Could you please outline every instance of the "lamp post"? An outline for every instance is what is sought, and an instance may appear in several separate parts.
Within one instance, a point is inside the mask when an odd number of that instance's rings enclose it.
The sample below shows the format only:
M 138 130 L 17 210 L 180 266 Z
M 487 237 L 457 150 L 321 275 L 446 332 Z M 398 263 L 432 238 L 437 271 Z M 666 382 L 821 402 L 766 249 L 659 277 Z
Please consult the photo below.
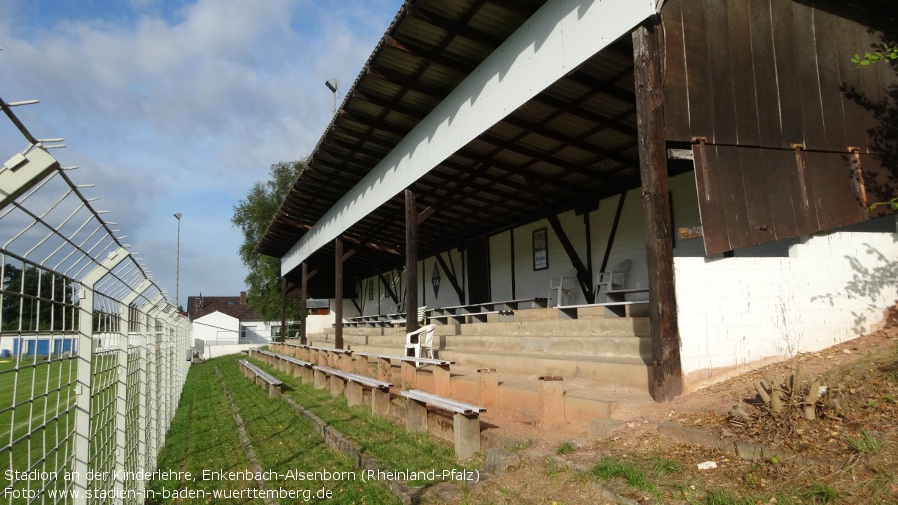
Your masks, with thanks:
M 336 100 L 339 83 L 338 79 L 330 79 L 325 82 L 326 87 L 331 90 L 333 94 L 334 105 L 333 106 L 333 115 L 336 116 Z
M 177 234 L 176 257 L 176 268 L 175 291 L 175 296 L 174 305 L 177 311 L 179 309 L 179 261 L 180 251 L 179 253 L 180 245 L 180 223 L 182 215 L 181 213 L 175 213 L 174 216 L 177 220 Z

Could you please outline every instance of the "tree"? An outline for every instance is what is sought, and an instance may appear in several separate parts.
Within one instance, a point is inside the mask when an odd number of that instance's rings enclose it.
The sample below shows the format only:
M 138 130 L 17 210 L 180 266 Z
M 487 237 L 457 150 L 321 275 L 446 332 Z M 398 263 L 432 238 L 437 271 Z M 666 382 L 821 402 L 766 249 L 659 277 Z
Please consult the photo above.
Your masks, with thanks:
M 51 272 L 42 270 L 32 266 L 26 266 L 23 270 L 8 263 L 4 269 L 2 284 L 4 292 L 2 307 L 3 330 L 41 331 L 73 329 L 77 323 L 74 319 L 76 312 L 73 307 L 73 290 L 71 281 Z
M 269 181 L 256 183 L 245 198 L 234 207 L 234 214 L 230 222 L 241 230 L 244 236 L 244 241 L 239 250 L 240 257 L 249 272 L 245 280 L 247 287 L 247 302 L 266 321 L 280 320 L 281 309 L 280 264 L 278 259 L 262 255 L 257 251 L 257 247 L 292 186 L 307 165 L 308 158 L 298 161 L 277 163 L 270 166 Z M 289 319 L 297 319 L 299 315 L 299 300 L 288 300 L 287 315 Z

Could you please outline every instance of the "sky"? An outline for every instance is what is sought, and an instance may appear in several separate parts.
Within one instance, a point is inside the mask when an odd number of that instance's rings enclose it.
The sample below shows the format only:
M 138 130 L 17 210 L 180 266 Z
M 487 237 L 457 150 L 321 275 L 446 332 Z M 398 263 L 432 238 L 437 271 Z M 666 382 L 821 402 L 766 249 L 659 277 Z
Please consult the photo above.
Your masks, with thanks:
M 104 219 L 115 222 L 160 286 L 173 296 L 179 255 L 178 302 L 186 308 L 188 295 L 233 296 L 244 290 L 246 271 L 237 254 L 243 236 L 230 222 L 234 207 L 245 198 L 254 183 L 266 180 L 271 164 L 299 159 L 312 152 L 332 117 L 334 96 L 324 83 L 330 79 L 339 79 L 339 104 L 403 2 L 397 0 L 1 0 L 0 11 L 0 97 L 7 102 L 36 99 L 41 102 L 14 110 L 36 138 L 64 138 L 66 148 L 50 152 L 64 166 L 80 167 L 69 175 L 77 184 L 96 184 L 85 195 L 102 197 L 95 207 L 110 211 Z M 28 146 L 21 135 L 0 135 L 0 158 L 6 159 Z M 177 213 L 181 213 L 179 248 Z

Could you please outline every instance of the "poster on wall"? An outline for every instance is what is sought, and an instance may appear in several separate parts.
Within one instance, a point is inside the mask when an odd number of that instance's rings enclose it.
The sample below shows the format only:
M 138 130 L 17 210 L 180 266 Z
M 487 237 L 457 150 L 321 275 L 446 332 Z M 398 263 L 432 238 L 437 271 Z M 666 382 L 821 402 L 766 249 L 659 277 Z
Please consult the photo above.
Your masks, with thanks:
M 542 228 L 533 231 L 532 235 L 533 245 L 533 271 L 548 269 L 547 228 Z

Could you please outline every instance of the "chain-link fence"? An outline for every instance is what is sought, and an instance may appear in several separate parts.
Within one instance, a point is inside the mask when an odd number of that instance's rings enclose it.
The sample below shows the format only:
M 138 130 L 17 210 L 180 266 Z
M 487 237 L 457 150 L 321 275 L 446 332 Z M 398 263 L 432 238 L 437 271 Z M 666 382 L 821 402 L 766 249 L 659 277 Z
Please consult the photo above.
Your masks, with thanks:
M 49 152 L 60 139 L 42 140 L 34 138 L 12 111 L 17 104 L 0 101 L 0 105 L 14 127 L 1 132 L 18 131 L 25 139 L 23 152 L 13 153 L 0 170 L 0 377 L 0 503 L 18 504 L 43 503 L 143 503 L 143 489 L 156 467 L 156 458 L 177 405 L 188 368 L 190 325 L 166 300 L 164 292 L 151 279 L 148 271 L 127 247 L 69 175 Z

